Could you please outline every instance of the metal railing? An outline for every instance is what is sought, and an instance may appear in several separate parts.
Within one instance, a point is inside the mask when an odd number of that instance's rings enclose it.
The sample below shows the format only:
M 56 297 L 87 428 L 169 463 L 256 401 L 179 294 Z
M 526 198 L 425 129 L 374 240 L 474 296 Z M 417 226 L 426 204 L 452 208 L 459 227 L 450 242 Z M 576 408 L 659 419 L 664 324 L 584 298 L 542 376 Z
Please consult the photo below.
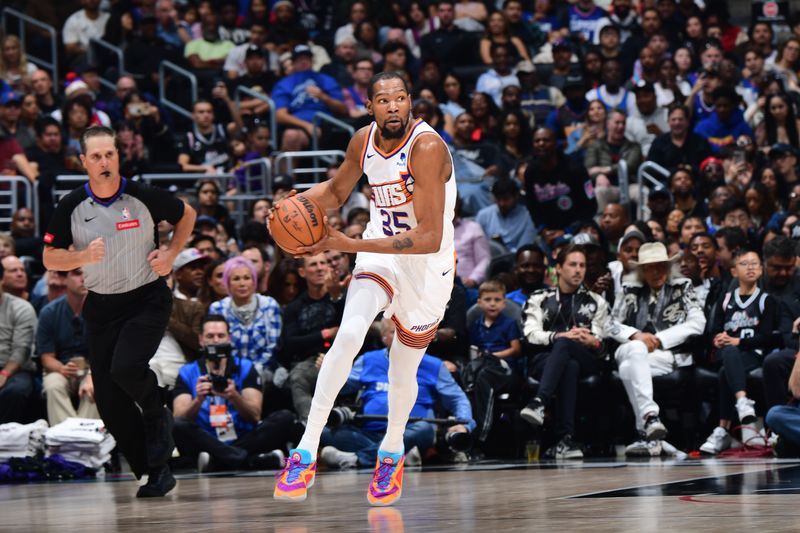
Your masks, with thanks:
M 264 197 L 262 194 L 238 194 L 236 195 L 225 196 L 220 199 L 220 203 L 224 204 L 228 207 L 229 215 L 235 222 L 240 231 L 248 221 L 249 209 L 252 203 Z
M 309 188 L 323 180 L 329 165 L 343 161 L 345 157 L 345 152 L 341 150 L 318 150 L 314 151 L 305 151 L 285 152 L 279 153 L 274 162 L 274 166 L 275 172 L 286 173 L 292 176 L 294 180 L 294 186 L 298 189 L 305 189 Z M 311 175 L 314 181 L 306 182 L 298 182 L 298 177 Z M 312 158 L 312 166 L 300 166 L 300 160 Z M 320 165 L 320 162 L 325 163 L 325 165 Z
M 238 108 L 240 108 L 241 95 L 245 95 L 262 101 L 269 105 L 270 144 L 274 150 L 278 150 L 277 133 L 277 124 L 275 114 L 275 107 L 274 102 L 269 96 L 249 88 L 240 85 L 236 89 L 234 94 L 235 102 Z
M 58 85 L 58 36 L 57 31 L 53 26 L 43 23 L 16 10 L 8 7 L 3 9 L 2 14 L 2 33 L 7 34 L 7 23 L 11 17 L 17 18 L 18 24 L 17 34 L 22 43 L 26 45 L 26 23 L 41 29 L 49 34 L 50 39 L 51 60 L 49 61 L 26 52 L 26 58 L 44 69 L 49 70 L 53 81 L 54 85 Z M 31 47 L 25 46 L 26 50 Z
M 191 91 L 190 98 L 190 102 L 195 103 L 198 98 L 198 86 L 197 77 L 191 72 L 169 61 L 165 60 L 159 64 L 159 101 L 163 106 L 180 114 L 189 119 L 192 119 L 191 106 L 188 110 L 177 103 L 169 100 L 166 94 L 166 71 L 169 70 L 188 79 Z
M 52 190 L 53 202 L 56 203 L 64 196 L 76 188 L 82 185 L 88 181 L 88 175 L 72 174 L 56 176 Z
M 328 114 L 323 112 L 317 112 L 312 119 L 312 123 L 314 127 L 314 133 L 312 136 L 312 151 L 319 151 L 319 138 L 318 131 L 322 122 L 327 122 L 335 126 L 348 132 L 352 138 L 355 134 L 355 128 L 351 125 Z
M 627 207 L 629 205 L 630 199 L 629 183 L 630 183 L 627 163 L 624 159 L 620 159 L 618 163 L 617 177 L 620 194 L 620 205 Z
M 102 39 L 94 38 L 90 38 L 87 54 L 87 59 L 90 64 L 98 64 L 95 50 L 95 46 L 103 48 L 109 51 L 116 56 L 116 68 L 117 76 L 120 77 L 127 73 L 124 67 L 124 55 L 122 49 Z M 114 92 L 116 89 L 116 83 L 100 75 L 99 78 L 100 84 Z
M 234 175 L 230 174 L 215 174 L 193 173 L 145 173 L 133 177 L 133 181 L 141 181 L 151 185 L 159 186 L 164 182 L 172 184 L 187 182 L 184 190 L 193 188 L 199 180 L 207 179 L 215 181 L 221 191 L 226 191 L 229 182 L 236 179 Z
M 20 207 L 29 207 L 33 212 L 37 227 L 36 231 L 38 235 L 38 214 L 37 197 L 35 193 L 35 187 L 27 178 L 19 176 L 0 176 L 0 225 L 4 230 L 8 230 L 14 214 Z M 21 194 L 20 188 L 25 189 Z
M 237 173 L 241 171 L 244 176 L 244 188 L 241 194 L 250 195 L 272 195 L 272 163 L 270 159 L 266 158 L 260 158 L 243 163 L 237 170 Z M 237 189 L 240 184 L 237 181 Z
M 655 189 L 660 189 L 665 188 L 662 180 L 668 178 L 670 173 L 666 168 L 652 161 L 646 161 L 640 165 L 637 174 L 639 201 L 637 213 L 637 217 L 640 221 L 643 217 L 646 198 L 645 180 Z M 657 179 L 659 175 L 662 179 Z

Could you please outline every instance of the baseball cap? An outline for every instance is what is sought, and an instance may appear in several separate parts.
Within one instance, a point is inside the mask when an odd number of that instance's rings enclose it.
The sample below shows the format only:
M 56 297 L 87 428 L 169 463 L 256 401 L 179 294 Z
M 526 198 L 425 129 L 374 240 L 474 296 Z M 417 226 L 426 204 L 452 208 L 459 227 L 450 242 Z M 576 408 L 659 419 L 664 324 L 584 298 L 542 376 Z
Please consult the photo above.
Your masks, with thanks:
M 572 51 L 572 47 L 568 40 L 561 38 L 563 39 L 559 39 L 553 43 L 551 47 L 553 51 L 555 51 L 559 49 L 566 49 Z
M 711 156 L 703 160 L 699 166 L 700 172 L 703 172 L 707 166 L 712 165 L 710 164 L 715 164 L 721 167 L 722 165 L 722 161 L 718 158 Z
M 599 247 L 601 246 L 598 240 L 594 236 L 589 233 L 585 232 L 580 232 L 573 237 L 571 242 L 576 245 L 589 246 L 594 246 Z
M 252 57 L 259 57 L 264 58 L 264 52 L 262 48 L 254 44 L 252 44 L 247 47 L 245 54 L 245 59 L 248 59 Z
M 173 263 L 173 272 L 175 272 L 191 263 L 199 261 L 210 261 L 211 257 L 204 255 L 197 250 L 197 248 L 187 248 L 180 252 Z
M 274 176 L 272 180 L 272 189 L 273 193 L 279 190 L 290 190 L 294 187 L 293 180 L 290 175 L 284 174 L 279 174 Z
M 5 93 L 0 96 L 0 105 L 6 106 L 10 104 L 21 104 L 23 97 L 22 95 L 13 91 L 10 91 Z
M 305 55 L 312 58 L 313 54 L 311 50 L 310 47 L 304 44 L 299 44 L 294 47 L 292 51 L 292 58 L 293 60 Z
M 633 90 L 637 93 L 646 91 L 655 93 L 655 87 L 653 83 L 643 79 L 640 79 L 635 85 Z
M 536 71 L 535 65 L 531 61 L 527 60 L 523 60 L 518 63 L 517 68 L 517 73 L 535 73 Z
M 643 244 L 647 242 L 647 240 L 643 233 L 637 229 L 632 229 L 621 237 L 618 244 L 618 248 L 622 248 L 625 243 L 632 239 L 637 239 Z
M 790 144 L 784 143 L 775 143 L 771 148 L 768 156 L 772 159 L 776 159 L 788 154 L 789 155 L 797 155 L 797 151 Z
M 214 217 L 207 215 L 201 215 L 196 218 L 195 223 L 195 227 L 203 226 L 204 225 L 209 225 L 216 228 L 218 221 Z

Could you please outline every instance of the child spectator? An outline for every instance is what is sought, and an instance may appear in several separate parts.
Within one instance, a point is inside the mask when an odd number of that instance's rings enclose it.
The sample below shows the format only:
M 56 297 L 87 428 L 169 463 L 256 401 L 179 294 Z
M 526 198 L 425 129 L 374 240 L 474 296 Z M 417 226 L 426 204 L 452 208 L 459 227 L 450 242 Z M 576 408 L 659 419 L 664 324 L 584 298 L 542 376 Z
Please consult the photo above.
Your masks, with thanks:
M 519 381 L 519 376 L 509 362 L 521 352 L 520 329 L 516 321 L 502 313 L 506 306 L 504 284 L 495 280 L 489 280 L 480 284 L 478 302 L 481 312 L 477 320 L 470 324 L 468 330 L 470 342 L 479 355 L 469 363 L 465 372 L 464 382 L 473 405 L 474 418 L 479 424 L 477 436 L 480 442 L 485 442 L 492 425 L 492 414 L 494 402 L 497 395 L 512 391 Z
M 703 453 L 717 454 L 731 446 L 730 427 L 733 413 L 731 398 L 736 397 L 735 407 L 741 424 L 750 424 L 756 420 L 755 402 L 747 396 L 746 385 L 747 374 L 752 370 L 761 366 L 764 354 L 769 352 L 776 343 L 778 319 L 778 304 L 774 298 L 757 287 L 762 274 L 762 264 L 758 253 L 750 249 L 743 249 L 736 255 L 733 272 L 739 286 L 726 294 L 717 315 L 718 319 L 711 331 L 716 333 L 712 341 L 722 365 L 719 372 L 720 408 L 720 423 L 700 448 Z

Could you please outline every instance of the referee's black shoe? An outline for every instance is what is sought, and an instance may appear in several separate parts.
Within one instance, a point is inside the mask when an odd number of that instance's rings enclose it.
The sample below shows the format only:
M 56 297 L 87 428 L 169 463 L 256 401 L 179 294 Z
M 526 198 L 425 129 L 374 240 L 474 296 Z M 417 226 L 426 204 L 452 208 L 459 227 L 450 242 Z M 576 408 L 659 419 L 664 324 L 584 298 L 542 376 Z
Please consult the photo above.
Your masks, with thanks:
M 148 466 L 152 469 L 156 469 L 167 463 L 170 458 L 175 447 L 173 436 L 173 430 L 174 422 L 172 414 L 169 409 L 163 407 L 160 412 L 152 416 L 147 416 L 144 421 L 145 429 L 145 443 L 148 461 Z
M 176 485 L 176 480 L 172 474 L 168 466 L 164 466 L 150 470 L 148 476 L 148 480 L 146 484 L 139 487 L 136 496 L 138 498 L 142 498 L 163 497 L 173 489 Z

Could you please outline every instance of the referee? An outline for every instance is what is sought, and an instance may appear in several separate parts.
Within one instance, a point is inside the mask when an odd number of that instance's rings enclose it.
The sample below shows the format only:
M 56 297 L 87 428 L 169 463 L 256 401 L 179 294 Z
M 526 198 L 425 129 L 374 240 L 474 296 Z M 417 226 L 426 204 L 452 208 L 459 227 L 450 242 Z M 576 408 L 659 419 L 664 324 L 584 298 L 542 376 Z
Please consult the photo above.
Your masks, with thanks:
M 89 177 L 88 183 L 65 196 L 57 206 L 45 236 L 44 264 L 49 270 L 67 271 L 82 267 L 89 292 L 83 311 L 87 326 L 87 340 L 97 406 L 103 420 L 124 454 L 137 478 L 148 472 L 148 482 L 139 488 L 137 497 L 165 496 L 177 483 L 166 465 L 174 446 L 172 438 L 172 416 L 165 406 L 157 378 L 148 365 L 164 334 L 172 307 L 172 296 L 162 276 L 169 274 L 174 260 L 190 236 L 197 215 L 190 206 L 162 190 L 120 177 L 116 133 L 107 127 L 90 127 L 82 135 L 80 157 Z M 175 226 L 172 242 L 165 251 L 157 246 L 157 225 L 163 219 Z

